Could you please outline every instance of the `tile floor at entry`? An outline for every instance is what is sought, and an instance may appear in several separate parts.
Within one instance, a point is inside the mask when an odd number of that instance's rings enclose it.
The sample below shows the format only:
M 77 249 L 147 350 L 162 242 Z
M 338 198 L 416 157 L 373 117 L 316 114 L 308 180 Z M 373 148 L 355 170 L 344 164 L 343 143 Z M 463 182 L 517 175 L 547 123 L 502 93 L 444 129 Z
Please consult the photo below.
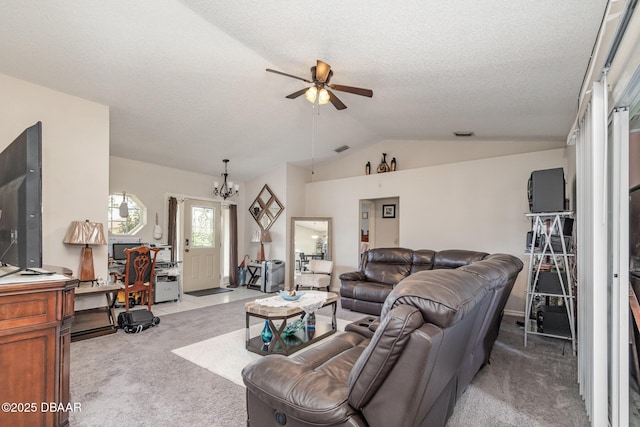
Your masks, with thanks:
M 245 286 L 233 288 L 231 292 L 226 292 L 198 297 L 184 294 L 180 300 L 173 302 L 171 301 L 158 303 L 152 305 L 152 311 L 155 316 L 159 316 L 221 304 L 249 298 L 262 298 L 270 295 L 257 290 L 249 289 Z M 116 308 L 115 312 L 116 316 L 119 312 L 124 311 L 124 308 Z M 141 306 L 137 306 L 133 309 L 142 308 Z M 146 305 L 142 307 L 146 308 Z

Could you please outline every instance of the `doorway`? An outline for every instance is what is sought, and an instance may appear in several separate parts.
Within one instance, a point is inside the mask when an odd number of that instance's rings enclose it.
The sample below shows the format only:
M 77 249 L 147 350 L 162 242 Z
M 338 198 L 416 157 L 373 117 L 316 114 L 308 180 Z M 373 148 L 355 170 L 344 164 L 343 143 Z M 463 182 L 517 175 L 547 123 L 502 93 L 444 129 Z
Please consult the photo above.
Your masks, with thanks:
M 399 197 L 388 197 L 390 198 L 368 199 L 361 199 L 359 203 L 359 225 L 360 223 L 359 250 L 360 253 L 372 248 L 393 247 L 399 247 L 399 230 L 400 210 Z
M 191 199 L 184 199 L 184 206 L 182 231 L 183 241 L 183 259 L 183 289 L 185 293 L 200 290 L 220 287 L 222 282 L 220 268 L 222 238 L 221 229 L 221 206 L 219 202 Z

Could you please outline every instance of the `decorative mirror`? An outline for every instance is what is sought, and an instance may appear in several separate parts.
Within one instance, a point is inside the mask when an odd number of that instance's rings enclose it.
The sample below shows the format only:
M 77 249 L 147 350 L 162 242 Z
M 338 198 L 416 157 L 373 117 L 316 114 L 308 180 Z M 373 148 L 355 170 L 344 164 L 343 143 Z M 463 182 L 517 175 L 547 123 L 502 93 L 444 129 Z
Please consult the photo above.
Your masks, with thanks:
M 290 248 L 288 264 L 290 282 L 295 284 L 295 277 L 305 271 L 308 263 L 311 259 L 317 259 L 332 260 L 332 219 L 329 217 L 291 217 L 290 244 Z
M 260 192 L 249 208 L 251 214 L 262 230 L 268 230 L 278 217 L 283 211 L 284 207 L 266 183 Z

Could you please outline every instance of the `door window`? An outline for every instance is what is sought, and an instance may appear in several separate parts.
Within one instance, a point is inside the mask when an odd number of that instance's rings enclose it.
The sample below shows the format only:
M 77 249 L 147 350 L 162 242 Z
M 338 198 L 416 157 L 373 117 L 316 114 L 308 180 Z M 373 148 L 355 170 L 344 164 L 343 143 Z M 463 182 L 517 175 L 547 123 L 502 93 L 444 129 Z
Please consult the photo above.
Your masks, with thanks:
M 191 241 L 191 248 L 211 248 L 215 247 L 215 229 L 214 225 L 215 209 L 210 207 L 194 206 L 192 208 Z

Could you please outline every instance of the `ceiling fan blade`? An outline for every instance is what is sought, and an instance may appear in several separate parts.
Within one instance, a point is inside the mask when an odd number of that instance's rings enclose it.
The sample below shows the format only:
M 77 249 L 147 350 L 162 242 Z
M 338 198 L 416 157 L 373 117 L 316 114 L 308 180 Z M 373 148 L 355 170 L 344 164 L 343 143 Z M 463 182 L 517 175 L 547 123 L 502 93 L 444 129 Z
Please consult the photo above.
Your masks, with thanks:
M 327 93 L 328 91 L 330 97 L 330 101 L 334 106 L 337 110 L 342 110 L 347 108 L 347 106 L 334 94 L 331 91 L 327 90 Z
M 331 68 L 332 67 L 328 64 L 323 62 L 324 61 L 317 60 L 316 71 L 316 80 L 319 82 L 323 83 L 327 81 Z
M 290 99 L 294 99 L 306 93 L 309 88 L 305 88 L 286 96 L 286 98 Z
M 271 69 L 266 69 L 267 72 L 270 72 L 293 78 L 296 79 L 301 80 L 307 83 L 312 83 L 310 80 L 300 77 L 289 74 L 275 70 Z
M 373 91 L 369 89 L 360 88 L 348 86 L 330 84 L 329 87 L 330 87 L 335 90 L 340 91 L 351 93 L 359 95 L 368 97 L 372 97 L 373 95 Z

